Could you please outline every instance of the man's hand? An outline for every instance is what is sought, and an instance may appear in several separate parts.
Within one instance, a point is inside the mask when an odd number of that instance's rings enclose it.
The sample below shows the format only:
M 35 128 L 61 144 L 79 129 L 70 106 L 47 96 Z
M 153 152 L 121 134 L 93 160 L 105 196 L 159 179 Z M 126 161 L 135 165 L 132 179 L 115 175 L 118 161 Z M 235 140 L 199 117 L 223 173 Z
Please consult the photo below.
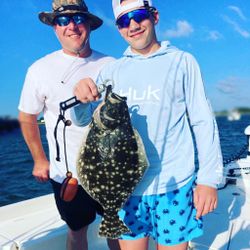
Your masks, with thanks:
M 217 190 L 214 188 L 204 185 L 202 185 L 198 184 L 194 192 L 194 205 L 197 210 L 196 219 L 198 219 L 202 216 L 211 212 L 217 207 L 217 199 L 218 201 L 217 194 Z
M 99 95 L 97 87 L 94 81 L 90 78 L 87 78 L 80 80 L 76 85 L 74 89 L 74 95 L 76 96 L 77 100 L 81 101 L 82 103 L 86 103 L 94 101 L 96 101 L 99 99 L 100 95 Z
M 35 162 L 33 169 L 33 171 L 32 173 L 35 178 L 38 182 L 44 182 L 48 181 L 49 177 L 49 169 L 50 163 L 48 161 L 44 160 L 44 161 Z

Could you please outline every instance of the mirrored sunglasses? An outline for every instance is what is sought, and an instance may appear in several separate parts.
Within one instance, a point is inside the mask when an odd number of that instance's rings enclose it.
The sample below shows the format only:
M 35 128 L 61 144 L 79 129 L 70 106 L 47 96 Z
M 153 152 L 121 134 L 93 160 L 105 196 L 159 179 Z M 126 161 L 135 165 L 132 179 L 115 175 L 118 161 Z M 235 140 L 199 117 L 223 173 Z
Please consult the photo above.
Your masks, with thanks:
M 124 28 L 125 28 L 129 27 L 131 19 L 132 19 L 136 22 L 139 23 L 146 19 L 148 19 L 150 16 L 150 12 L 146 9 L 137 9 L 123 15 L 116 20 L 116 25 L 117 25 L 119 29 Z
M 61 26 L 65 26 L 70 25 L 68 24 L 72 21 L 77 25 L 79 25 L 85 23 L 87 19 L 84 15 L 76 14 L 77 15 L 73 15 L 71 16 L 67 15 L 57 16 L 54 20 L 54 24 Z

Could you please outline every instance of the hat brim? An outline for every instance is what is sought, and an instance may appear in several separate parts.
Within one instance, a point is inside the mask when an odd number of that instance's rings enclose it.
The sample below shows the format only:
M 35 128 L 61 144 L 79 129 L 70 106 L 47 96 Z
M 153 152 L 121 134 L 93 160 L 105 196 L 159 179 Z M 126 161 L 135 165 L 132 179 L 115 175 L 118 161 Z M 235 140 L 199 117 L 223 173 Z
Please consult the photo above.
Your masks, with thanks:
M 52 26 L 54 25 L 53 20 L 54 22 L 55 17 L 60 15 L 67 14 L 77 14 L 75 13 L 83 14 L 88 17 L 88 21 L 90 25 L 91 30 L 94 30 L 100 27 L 103 23 L 102 19 L 88 12 L 84 12 L 77 10 L 68 10 L 70 11 L 65 11 L 60 13 L 52 12 L 40 12 L 38 16 L 39 16 L 40 21 L 44 23 L 45 24 Z

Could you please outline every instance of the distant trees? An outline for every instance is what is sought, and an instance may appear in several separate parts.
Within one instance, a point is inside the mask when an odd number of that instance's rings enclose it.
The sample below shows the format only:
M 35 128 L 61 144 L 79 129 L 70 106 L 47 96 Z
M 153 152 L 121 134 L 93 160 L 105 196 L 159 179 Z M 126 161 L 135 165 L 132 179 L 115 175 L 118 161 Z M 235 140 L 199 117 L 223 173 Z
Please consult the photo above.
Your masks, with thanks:
M 237 107 L 239 108 L 234 108 L 233 110 L 238 112 L 242 115 L 248 114 L 249 116 L 250 112 L 250 108 L 246 107 Z M 229 114 L 230 110 L 222 110 L 224 111 L 215 112 L 215 115 L 218 116 L 227 116 Z
M 39 124 L 44 124 L 45 123 L 44 118 L 45 117 L 40 117 L 40 119 L 39 117 L 37 121 L 38 123 Z
M 242 114 L 250 114 L 250 108 L 244 107 L 240 107 L 236 109 Z
M 7 116 L 5 117 L 0 117 L 0 133 L 3 132 L 8 132 L 16 128 L 19 128 L 19 124 L 18 120 Z

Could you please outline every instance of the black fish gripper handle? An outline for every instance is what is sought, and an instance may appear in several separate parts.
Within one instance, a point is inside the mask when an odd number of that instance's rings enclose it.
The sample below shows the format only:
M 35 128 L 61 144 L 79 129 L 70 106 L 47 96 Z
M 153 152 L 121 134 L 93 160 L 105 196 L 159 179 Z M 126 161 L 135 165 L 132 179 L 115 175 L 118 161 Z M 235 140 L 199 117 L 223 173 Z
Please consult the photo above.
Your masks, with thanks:
M 79 101 L 75 96 L 67 100 L 60 103 L 60 109 L 64 111 L 70 108 L 75 106 L 81 102 Z

